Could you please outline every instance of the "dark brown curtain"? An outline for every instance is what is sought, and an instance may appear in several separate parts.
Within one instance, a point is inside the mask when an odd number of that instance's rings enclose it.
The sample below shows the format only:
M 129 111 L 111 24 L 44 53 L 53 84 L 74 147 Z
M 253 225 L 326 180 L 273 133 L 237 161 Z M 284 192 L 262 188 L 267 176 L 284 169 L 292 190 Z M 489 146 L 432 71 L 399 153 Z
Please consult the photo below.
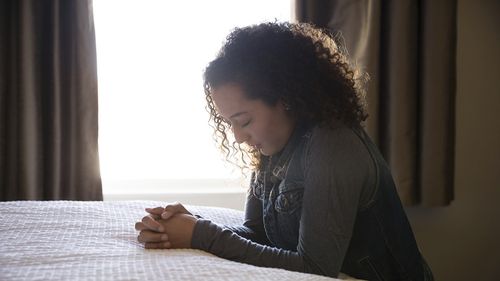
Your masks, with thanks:
M 95 38 L 91 0 L 66 1 L 8 0 L 0 2 L 0 186 L 0 200 L 102 200 L 102 191 L 98 160 L 97 137 L 98 130 L 97 115 L 97 80 Z
M 455 93 L 456 15 L 456 0 L 425 1 L 409 0 L 295 0 L 295 19 L 301 22 L 308 22 L 329 29 L 340 38 L 353 62 L 370 76 L 367 92 L 369 118 L 366 123 L 367 131 L 378 145 L 390 166 L 401 198 L 405 205 L 441 206 L 449 204 L 453 198 L 455 117 Z

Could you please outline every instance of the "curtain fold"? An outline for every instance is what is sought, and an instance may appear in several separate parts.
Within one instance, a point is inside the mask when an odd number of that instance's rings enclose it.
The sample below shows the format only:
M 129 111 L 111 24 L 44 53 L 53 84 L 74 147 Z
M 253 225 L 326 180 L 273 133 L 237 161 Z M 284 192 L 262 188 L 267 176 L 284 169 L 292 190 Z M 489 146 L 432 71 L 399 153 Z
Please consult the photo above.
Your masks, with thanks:
M 369 118 L 366 123 L 367 130 L 377 144 L 390 166 L 401 198 L 405 205 L 441 206 L 449 204 L 453 199 L 455 116 L 455 84 L 456 68 L 455 64 L 456 46 L 456 0 L 431 1 L 403 0 L 295 0 L 295 21 L 308 22 L 328 29 L 339 36 L 355 65 L 369 74 L 370 78 L 367 90 L 367 97 Z
M 96 52 L 91 0 L 67 1 L 47 1 L 12 0 L 0 2 L 0 37 L 2 41 L 0 45 L 0 83 L 0 200 L 102 200 L 102 190 L 98 160 L 97 80 Z

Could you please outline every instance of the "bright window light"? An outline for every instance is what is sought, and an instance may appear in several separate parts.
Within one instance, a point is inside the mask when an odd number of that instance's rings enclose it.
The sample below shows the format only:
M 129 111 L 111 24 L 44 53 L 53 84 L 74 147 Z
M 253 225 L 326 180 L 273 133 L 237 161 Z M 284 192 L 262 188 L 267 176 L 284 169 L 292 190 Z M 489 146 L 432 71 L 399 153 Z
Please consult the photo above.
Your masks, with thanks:
M 99 144 L 102 181 L 114 180 L 165 179 L 169 180 L 196 179 L 235 179 L 239 177 L 239 170 L 224 162 L 212 139 L 212 130 L 208 125 L 208 114 L 205 110 L 205 101 L 202 83 L 202 73 L 207 64 L 214 58 L 226 35 L 236 26 L 244 26 L 265 21 L 290 21 L 290 0 L 211 0 L 188 1 L 144 0 L 93 0 L 96 31 L 99 86 Z

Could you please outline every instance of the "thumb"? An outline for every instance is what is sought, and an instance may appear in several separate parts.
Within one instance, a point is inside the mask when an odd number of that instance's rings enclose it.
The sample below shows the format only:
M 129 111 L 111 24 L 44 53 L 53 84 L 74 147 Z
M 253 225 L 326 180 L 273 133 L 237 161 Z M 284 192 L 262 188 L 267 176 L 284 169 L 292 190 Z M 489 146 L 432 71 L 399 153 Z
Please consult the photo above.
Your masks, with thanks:
M 146 208 L 145 211 L 150 214 L 153 215 L 159 216 L 164 212 L 164 208 L 162 207 L 156 207 L 154 208 Z
M 167 219 L 171 217 L 176 214 L 182 213 L 183 214 L 190 214 L 184 207 L 183 205 L 177 202 L 176 203 L 170 204 L 165 207 L 163 213 L 161 214 L 161 218 L 163 219 Z

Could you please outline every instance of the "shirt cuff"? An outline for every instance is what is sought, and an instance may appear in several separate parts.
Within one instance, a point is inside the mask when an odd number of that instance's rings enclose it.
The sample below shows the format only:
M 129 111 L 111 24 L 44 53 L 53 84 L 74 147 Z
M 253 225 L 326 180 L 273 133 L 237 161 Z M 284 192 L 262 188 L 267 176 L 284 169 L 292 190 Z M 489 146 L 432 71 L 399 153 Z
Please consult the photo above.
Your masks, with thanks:
M 209 220 L 200 218 L 197 221 L 194 228 L 191 243 L 191 247 L 194 249 L 198 249 L 208 251 L 209 246 L 215 237 L 219 226 L 213 223 Z

